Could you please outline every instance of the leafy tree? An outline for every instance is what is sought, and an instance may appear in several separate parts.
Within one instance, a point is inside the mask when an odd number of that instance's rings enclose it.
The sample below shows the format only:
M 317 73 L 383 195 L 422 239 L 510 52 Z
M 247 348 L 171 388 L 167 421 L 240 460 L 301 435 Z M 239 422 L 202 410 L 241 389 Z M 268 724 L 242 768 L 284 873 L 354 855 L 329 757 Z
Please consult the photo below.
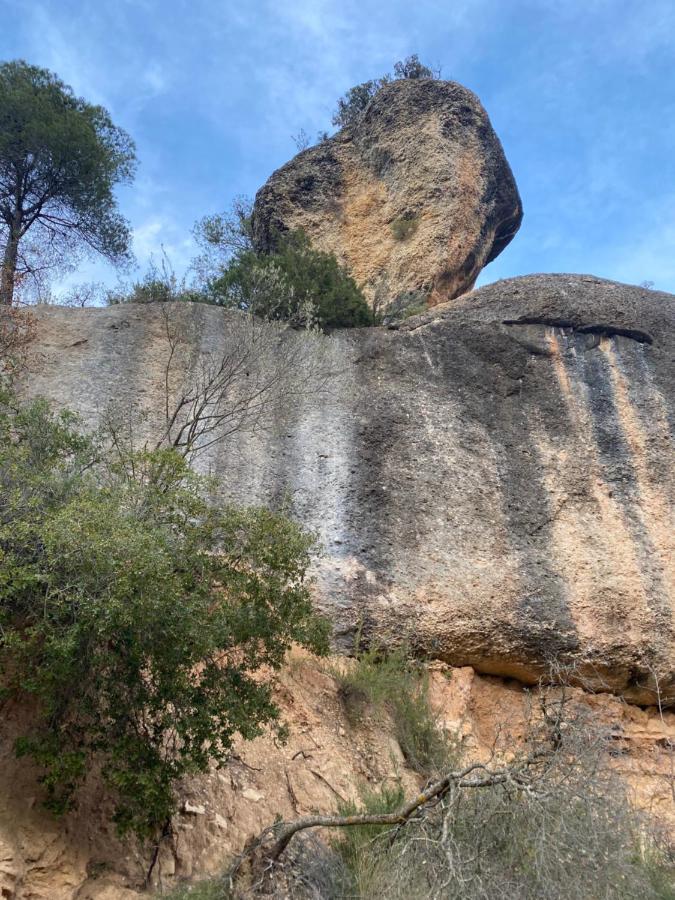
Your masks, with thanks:
M 167 821 L 175 807 L 173 784 L 187 773 L 207 770 L 210 761 L 225 762 L 236 733 L 250 739 L 279 717 L 272 694 L 270 673 L 279 668 L 292 641 L 319 652 L 325 649 L 326 629 L 312 610 L 307 572 L 315 539 L 283 516 L 263 509 L 214 508 L 203 499 L 205 483 L 190 471 L 184 458 L 174 450 L 108 452 L 101 443 L 80 433 L 71 414 L 53 415 L 43 401 L 16 410 L 6 395 L 0 407 L 0 669 L 4 693 L 16 697 L 33 696 L 38 712 L 32 728 L 17 741 L 17 753 L 29 755 L 43 767 L 48 806 L 58 812 L 71 806 L 75 788 L 96 760 L 117 799 L 115 819 L 119 828 L 147 836 Z
M 236 253 L 221 274 L 210 282 L 209 291 L 216 303 L 249 311 L 265 319 L 288 321 L 293 325 L 306 327 L 315 324 L 323 329 L 367 326 L 374 323 L 373 315 L 355 281 L 337 261 L 334 255 L 314 249 L 302 230 L 282 235 L 278 240 L 275 251 L 267 256 L 251 249 Z
M 197 222 L 193 230 L 193 235 L 202 252 L 191 264 L 200 284 L 205 284 L 217 277 L 236 255 L 253 250 L 252 211 L 252 201 L 247 196 L 237 196 L 233 201 L 228 212 L 206 216 Z
M 195 239 L 206 253 L 215 253 L 220 261 L 229 259 L 235 253 L 253 249 L 252 210 L 252 201 L 247 197 L 242 195 L 235 198 L 229 211 L 225 213 L 206 216 L 197 223 L 194 230 Z
M 344 96 L 338 100 L 338 106 L 332 118 L 332 124 L 339 128 L 353 124 L 362 116 L 371 100 L 384 85 L 391 82 L 391 77 L 386 75 L 381 78 L 367 81 L 350 88 Z
M 440 70 L 435 70 L 421 63 L 416 53 L 394 64 L 394 75 L 386 74 L 380 78 L 367 81 L 351 88 L 343 97 L 338 100 L 338 105 L 332 119 L 332 124 L 340 128 L 353 124 L 360 119 L 369 103 L 381 88 L 395 80 L 429 78 L 435 79 L 440 77 Z
M 0 284 L 0 303 L 12 304 L 18 275 L 33 271 L 31 259 L 36 249 L 47 260 L 81 249 L 97 252 L 113 262 L 123 261 L 128 256 L 129 232 L 127 224 L 118 212 L 113 193 L 114 185 L 133 179 L 136 153 L 131 138 L 113 123 L 107 111 L 78 97 L 54 73 L 18 60 L 0 65 L 0 235 L 4 246 Z M 31 245 L 25 240 L 30 231 Z
M 394 77 L 396 80 L 407 79 L 419 79 L 423 78 L 434 79 L 440 78 L 440 70 L 431 68 L 421 63 L 417 54 L 412 54 L 402 61 L 399 61 L 394 64 Z

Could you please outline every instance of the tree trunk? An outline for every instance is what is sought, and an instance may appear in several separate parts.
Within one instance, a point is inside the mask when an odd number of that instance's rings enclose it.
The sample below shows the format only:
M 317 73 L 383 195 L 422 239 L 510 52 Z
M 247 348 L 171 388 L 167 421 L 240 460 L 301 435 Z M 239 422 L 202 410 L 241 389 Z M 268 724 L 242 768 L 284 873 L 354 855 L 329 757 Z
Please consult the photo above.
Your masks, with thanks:
M 0 305 L 11 306 L 13 301 L 18 253 L 19 238 L 14 232 L 10 232 L 4 254 L 0 276 Z

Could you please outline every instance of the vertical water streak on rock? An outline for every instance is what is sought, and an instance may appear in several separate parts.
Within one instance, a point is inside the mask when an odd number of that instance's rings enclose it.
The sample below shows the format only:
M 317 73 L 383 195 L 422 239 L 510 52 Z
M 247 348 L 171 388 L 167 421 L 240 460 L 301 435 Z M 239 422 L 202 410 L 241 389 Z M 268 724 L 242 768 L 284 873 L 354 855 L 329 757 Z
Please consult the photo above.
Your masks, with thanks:
M 321 554 L 316 567 L 320 601 L 336 621 L 342 620 L 350 605 L 349 583 L 363 569 L 358 560 L 359 497 L 355 496 L 353 472 L 358 456 L 355 446 L 355 429 L 354 404 L 359 391 L 354 364 L 352 343 L 347 337 L 325 338 L 333 343 L 331 359 L 336 368 L 327 391 L 306 397 L 298 404 L 293 421 L 286 430 L 282 447 L 286 464 L 282 479 L 289 492 L 292 513 L 298 520 L 318 534 Z
M 554 544 L 551 551 L 561 572 L 565 575 L 575 618 L 582 633 L 590 646 L 625 640 L 639 642 L 644 632 L 644 616 L 650 616 L 649 602 L 643 584 L 633 538 L 620 505 L 609 488 L 600 458 L 589 403 L 588 388 L 583 372 L 578 371 L 578 353 L 562 354 L 559 335 L 552 328 L 547 337 L 555 374 L 574 434 L 573 446 L 582 453 L 587 467 L 588 491 L 597 511 L 588 514 L 584 508 L 583 498 L 569 498 L 561 509 L 554 524 Z M 571 460 L 572 465 L 577 468 L 578 460 Z
M 632 466 L 638 495 L 632 511 L 648 538 L 647 563 L 655 564 L 644 573 L 651 581 L 649 596 L 658 625 L 657 635 L 665 641 L 668 632 L 672 630 L 672 604 L 675 593 L 675 520 L 661 489 L 654 484 L 654 468 L 651 457 L 655 450 L 649 443 L 645 428 L 654 429 L 658 432 L 658 453 L 673 460 L 669 430 L 653 419 L 646 421 L 640 415 L 631 397 L 631 389 L 623 372 L 621 357 L 615 345 L 616 339 L 602 338 L 599 347 L 607 360 L 619 421 L 627 444 L 630 449 Z M 631 347 L 632 353 L 644 353 L 644 346 Z

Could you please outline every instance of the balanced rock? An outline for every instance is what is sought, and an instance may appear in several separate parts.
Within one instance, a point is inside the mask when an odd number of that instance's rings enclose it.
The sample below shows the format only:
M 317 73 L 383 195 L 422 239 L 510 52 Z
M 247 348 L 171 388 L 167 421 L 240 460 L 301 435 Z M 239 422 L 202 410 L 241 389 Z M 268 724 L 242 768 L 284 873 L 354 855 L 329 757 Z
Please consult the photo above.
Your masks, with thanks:
M 450 300 L 471 289 L 481 269 L 504 249 L 520 227 L 522 207 L 516 184 L 500 143 L 477 96 L 455 82 L 421 79 L 395 81 L 380 89 L 360 120 L 304 152 L 276 171 L 256 195 L 253 217 L 254 239 L 258 250 L 270 251 L 279 233 L 302 228 L 316 247 L 333 253 L 348 269 L 372 306 L 382 310 Z

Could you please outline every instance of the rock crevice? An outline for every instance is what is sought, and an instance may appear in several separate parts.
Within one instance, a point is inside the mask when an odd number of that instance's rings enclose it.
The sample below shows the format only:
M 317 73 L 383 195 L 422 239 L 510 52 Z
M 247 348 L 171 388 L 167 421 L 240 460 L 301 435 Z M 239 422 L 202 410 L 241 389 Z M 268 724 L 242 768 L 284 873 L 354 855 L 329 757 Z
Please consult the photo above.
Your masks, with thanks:
M 562 319 L 534 317 L 525 316 L 518 319 L 505 319 L 502 324 L 508 326 L 531 325 L 539 325 L 571 331 L 580 334 L 592 334 L 607 337 L 619 336 L 629 338 L 639 343 L 652 344 L 654 340 L 650 334 L 637 329 L 629 329 L 618 327 L 608 324 L 581 324 L 573 321 Z

